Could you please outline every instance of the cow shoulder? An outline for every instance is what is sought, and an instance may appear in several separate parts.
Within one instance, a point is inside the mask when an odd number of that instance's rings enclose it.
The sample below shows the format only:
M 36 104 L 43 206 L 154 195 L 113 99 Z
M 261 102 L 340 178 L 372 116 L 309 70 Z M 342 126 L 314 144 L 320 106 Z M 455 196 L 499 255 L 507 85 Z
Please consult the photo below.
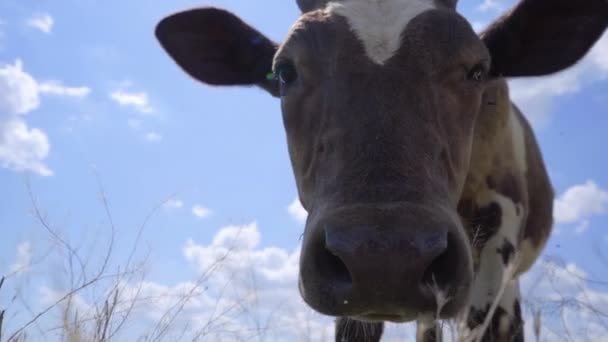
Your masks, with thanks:
M 527 137 L 531 133 L 523 117 L 510 101 L 508 87 L 504 79 L 496 79 L 489 84 L 483 98 L 475 129 L 469 170 L 459 206 L 459 211 L 473 248 L 473 254 L 476 267 L 479 263 L 479 258 L 485 245 L 493 238 L 502 243 L 505 238 L 515 247 L 519 246 L 524 236 L 524 228 L 529 212 L 528 169 L 538 167 L 530 164 Z M 511 256 L 507 255 L 502 259 L 509 261 Z

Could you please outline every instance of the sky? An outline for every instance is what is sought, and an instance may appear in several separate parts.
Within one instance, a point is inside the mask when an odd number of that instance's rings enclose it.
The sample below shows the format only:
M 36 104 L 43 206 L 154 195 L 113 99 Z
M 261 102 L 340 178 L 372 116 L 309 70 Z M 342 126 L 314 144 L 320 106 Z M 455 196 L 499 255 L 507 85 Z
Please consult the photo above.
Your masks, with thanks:
M 167 56 L 153 36 L 154 25 L 165 15 L 188 8 L 210 5 L 229 9 L 277 42 L 282 39 L 299 14 L 294 1 L 264 0 L 264 6 L 249 0 L 164 1 L 154 0 L 90 0 L 38 1 L 2 0 L 0 4 L 0 233 L 0 275 L 8 275 L 0 294 L 0 307 L 8 308 L 6 326 L 12 331 L 59 298 L 71 285 L 66 279 L 66 242 L 94 268 L 101 267 L 114 230 L 110 270 L 124 269 L 126 260 L 146 260 L 145 279 L 125 278 L 121 297 L 145 293 L 155 298 L 186 293 L 197 284 L 194 280 L 214 266 L 210 262 L 226 251 L 233 251 L 227 266 L 205 279 L 205 289 L 188 302 L 178 321 L 192 331 L 220 329 L 209 323 L 219 306 L 229 311 L 219 322 L 228 340 L 244 327 L 261 326 L 248 317 L 263 317 L 272 341 L 295 333 L 294 326 L 320 340 L 331 338 L 331 321 L 308 311 L 298 298 L 296 283 L 300 239 L 306 214 L 298 203 L 278 101 L 257 88 L 219 88 L 202 85 L 185 75 Z M 532 306 L 558 294 L 587 302 L 608 304 L 608 287 L 588 279 L 608 281 L 608 215 L 608 156 L 605 151 L 608 122 L 608 35 L 604 35 L 582 62 L 564 72 L 547 77 L 510 80 L 512 97 L 533 125 L 556 192 L 554 232 L 537 267 L 523 278 L 522 286 Z M 515 3 L 508 0 L 460 0 L 459 10 L 478 31 Z M 164 319 L 162 313 L 173 307 L 169 300 L 153 300 L 142 304 L 128 337 L 151 322 Z M 52 341 L 57 334 L 44 329 L 60 321 L 52 313 L 27 330 Z M 92 303 L 104 290 L 78 292 L 77 301 L 82 313 L 95 311 Z M 575 325 L 572 330 L 605 335 L 590 318 L 590 326 Z M 395 328 L 392 337 L 411 336 L 411 326 Z M 584 318 L 576 308 L 566 308 L 561 314 Z M 234 308 L 237 297 L 250 306 Z M 44 226 L 36 215 L 35 208 L 48 225 Z M 246 316 L 253 306 L 258 314 Z M 252 282 L 257 290 L 251 298 Z M 230 297 L 222 291 L 230 287 Z M 546 320 L 549 329 L 554 319 Z

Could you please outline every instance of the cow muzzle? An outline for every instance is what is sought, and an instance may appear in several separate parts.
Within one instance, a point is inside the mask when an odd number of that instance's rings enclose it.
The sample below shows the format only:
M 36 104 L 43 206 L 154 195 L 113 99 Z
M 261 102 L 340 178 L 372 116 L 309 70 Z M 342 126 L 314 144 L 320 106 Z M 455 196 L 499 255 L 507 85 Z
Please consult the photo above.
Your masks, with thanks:
M 324 314 L 335 316 L 348 316 L 370 321 L 408 321 L 416 319 L 419 315 L 440 312 L 441 318 L 454 317 L 468 299 L 473 272 L 470 249 L 460 222 L 455 211 L 405 203 L 385 205 L 353 205 L 317 214 L 312 213 L 306 228 L 300 261 L 300 291 L 305 301 L 314 309 Z

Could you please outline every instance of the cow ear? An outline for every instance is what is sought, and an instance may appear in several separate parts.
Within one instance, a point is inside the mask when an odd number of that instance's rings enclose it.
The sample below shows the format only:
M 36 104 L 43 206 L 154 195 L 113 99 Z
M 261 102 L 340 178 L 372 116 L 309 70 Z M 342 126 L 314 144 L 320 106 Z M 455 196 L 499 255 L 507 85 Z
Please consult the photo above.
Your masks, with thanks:
M 279 91 L 277 82 L 271 75 L 273 57 L 277 49 L 276 44 L 230 12 L 215 8 L 200 8 L 177 13 L 169 16 L 160 21 L 155 30 L 155 35 L 164 49 L 183 70 L 196 79 L 209 85 L 256 85 L 262 87 L 274 96 L 278 96 Z
M 608 25 L 608 0 L 522 0 L 512 10 L 489 26 L 481 35 L 482 39 L 488 48 L 492 57 L 492 64 L 491 73 L 495 76 L 513 77 L 520 76 L 539 76 L 557 72 L 573 65 L 583 57 L 600 37 Z

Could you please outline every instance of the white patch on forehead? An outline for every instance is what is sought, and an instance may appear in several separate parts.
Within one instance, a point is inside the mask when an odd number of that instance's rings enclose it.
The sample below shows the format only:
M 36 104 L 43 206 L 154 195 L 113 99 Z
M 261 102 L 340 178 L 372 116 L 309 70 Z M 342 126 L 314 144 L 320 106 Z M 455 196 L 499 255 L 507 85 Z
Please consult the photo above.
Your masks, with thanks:
M 396 53 L 401 43 L 401 35 L 407 25 L 413 18 L 426 11 L 436 8 L 434 0 L 345 0 L 341 2 L 330 2 L 327 6 L 326 11 L 345 17 L 358 38 L 363 42 L 367 55 L 376 63 L 382 65 Z

